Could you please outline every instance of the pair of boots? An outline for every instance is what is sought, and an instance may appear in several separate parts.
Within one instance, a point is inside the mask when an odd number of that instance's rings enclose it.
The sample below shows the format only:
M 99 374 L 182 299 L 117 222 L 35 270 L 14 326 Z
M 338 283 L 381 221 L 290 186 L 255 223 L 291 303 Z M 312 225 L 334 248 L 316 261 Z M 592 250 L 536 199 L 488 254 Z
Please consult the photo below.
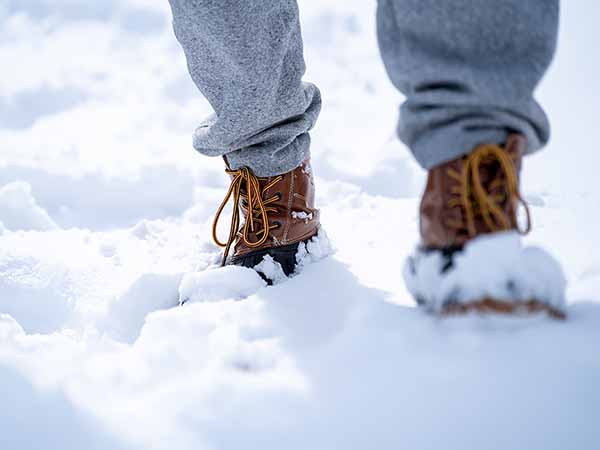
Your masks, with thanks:
M 511 230 L 524 234 L 530 230 L 529 211 L 519 192 L 519 176 L 522 158 L 526 144 L 524 137 L 515 134 L 510 136 L 503 146 L 488 144 L 478 146 L 468 155 L 441 165 L 429 171 L 427 183 L 420 205 L 420 227 L 421 241 L 418 251 L 421 255 L 435 254 L 443 259 L 439 276 L 451 269 L 455 258 L 462 253 L 466 245 L 479 236 Z M 296 256 L 300 245 L 317 235 L 320 228 L 319 213 L 314 204 L 314 182 L 309 161 L 305 161 L 301 166 L 290 172 L 274 177 L 258 178 L 247 168 L 226 171 L 233 178 L 229 190 L 215 217 L 213 236 L 216 243 L 224 248 L 223 263 L 255 268 L 268 255 L 279 264 L 286 275 L 292 274 L 296 267 Z M 488 296 L 461 301 L 450 299 L 434 305 L 434 299 L 421 295 L 416 290 L 412 290 L 419 304 L 431 311 L 443 315 L 466 313 L 471 311 L 510 314 L 530 313 L 544 311 L 557 318 L 564 317 L 563 310 L 540 298 L 495 298 Z M 234 202 L 233 215 L 229 236 L 226 242 L 221 242 L 216 235 L 216 227 L 224 207 L 232 197 Z M 410 260 L 404 278 L 418 277 L 419 265 Z M 522 204 L 527 215 L 525 227 L 520 227 L 517 221 L 517 207 Z M 496 255 L 490 254 L 488 259 L 493 260 Z

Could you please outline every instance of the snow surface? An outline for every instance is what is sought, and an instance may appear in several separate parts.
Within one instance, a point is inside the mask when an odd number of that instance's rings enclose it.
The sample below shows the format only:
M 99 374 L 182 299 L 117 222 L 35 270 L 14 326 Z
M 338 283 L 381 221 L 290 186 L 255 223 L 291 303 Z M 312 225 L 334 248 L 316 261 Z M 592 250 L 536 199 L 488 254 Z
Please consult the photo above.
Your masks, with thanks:
M 402 281 L 402 264 L 417 242 L 416 211 L 424 175 L 393 135 L 400 96 L 388 82 L 379 58 L 374 33 L 374 0 L 300 0 L 309 78 L 323 88 L 324 111 L 313 137 L 313 163 L 323 224 L 336 248 L 335 255 L 305 266 L 299 275 L 267 289 L 253 272 L 239 268 L 202 272 L 219 262 L 219 250 L 210 241 L 211 219 L 228 183 L 220 160 L 201 158 L 191 150 L 191 133 L 210 109 L 188 78 L 183 55 L 172 34 L 166 0 L 109 0 L 95 3 L 70 0 L 8 0 L 0 3 L 0 60 L 4 62 L 0 83 L 0 448 L 10 450 L 290 449 L 600 449 L 600 316 L 599 195 L 596 178 L 600 160 L 593 135 L 600 99 L 599 60 L 590 56 L 590 43 L 599 38 L 600 4 L 591 0 L 564 3 L 558 59 L 538 92 L 555 126 L 551 147 L 525 162 L 524 194 L 532 206 L 535 230 L 525 243 L 544 248 L 565 265 L 569 319 L 562 324 L 540 317 L 521 319 L 464 317 L 451 320 L 434 319 L 417 308 Z

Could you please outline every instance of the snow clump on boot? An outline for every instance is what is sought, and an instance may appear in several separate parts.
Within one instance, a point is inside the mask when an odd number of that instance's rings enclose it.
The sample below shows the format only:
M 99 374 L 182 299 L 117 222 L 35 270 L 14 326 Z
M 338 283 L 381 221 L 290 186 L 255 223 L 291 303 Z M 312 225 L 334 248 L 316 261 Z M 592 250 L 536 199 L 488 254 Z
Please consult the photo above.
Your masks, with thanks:
M 404 276 L 408 290 L 427 311 L 440 313 L 449 305 L 465 305 L 485 299 L 491 299 L 508 304 L 526 304 L 532 301 L 536 301 L 558 311 L 564 311 L 566 280 L 560 264 L 549 254 L 540 248 L 523 246 L 519 235 L 512 231 L 477 237 L 466 244 L 463 250 L 450 256 L 438 251 L 426 251 L 419 249 L 407 261 L 404 268 Z

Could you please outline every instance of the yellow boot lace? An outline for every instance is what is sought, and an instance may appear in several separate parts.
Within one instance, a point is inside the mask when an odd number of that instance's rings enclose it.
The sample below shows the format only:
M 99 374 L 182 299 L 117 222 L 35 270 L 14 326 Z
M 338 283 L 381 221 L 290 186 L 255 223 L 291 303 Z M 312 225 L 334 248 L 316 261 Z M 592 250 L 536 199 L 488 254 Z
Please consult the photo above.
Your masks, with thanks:
M 505 150 L 498 146 L 489 144 L 480 146 L 472 153 L 466 157 L 462 173 L 452 169 L 448 169 L 448 175 L 460 183 L 452 188 L 452 193 L 456 196 L 447 203 L 450 208 L 461 206 L 465 212 L 465 224 L 461 221 L 449 221 L 447 225 L 459 229 L 466 229 L 470 237 L 475 237 L 477 233 L 475 221 L 476 216 L 481 216 L 487 228 L 492 232 L 510 230 L 515 223 L 519 234 L 527 234 L 531 228 L 531 220 L 529 208 L 519 193 L 519 185 L 517 173 L 512 160 Z M 505 177 L 498 175 L 488 186 L 489 192 L 481 181 L 481 166 L 497 160 Z M 524 229 L 519 226 L 516 217 L 516 207 L 519 203 L 524 207 L 526 214 L 526 225 Z M 502 205 L 507 200 L 511 206 L 510 212 L 507 216 Z M 497 191 L 502 186 L 505 193 L 492 194 L 493 191 Z
M 280 225 L 269 225 L 268 218 L 268 212 L 277 212 L 277 207 L 267 206 L 280 199 L 280 195 L 276 195 L 266 200 L 263 200 L 264 193 L 283 179 L 282 175 L 276 177 L 261 189 L 260 182 L 268 179 L 256 177 L 250 169 L 245 167 L 237 170 L 226 169 L 226 173 L 232 177 L 232 181 L 226 195 L 215 216 L 212 229 L 213 239 L 216 245 L 225 249 L 223 254 L 222 265 L 225 265 L 232 245 L 238 235 L 249 248 L 256 248 L 262 245 L 268 240 L 270 231 Z M 231 198 L 233 198 L 233 209 L 229 235 L 226 242 L 222 242 L 217 236 L 217 228 L 222 212 Z M 248 213 L 242 229 L 240 231 L 240 211 L 243 207 Z M 250 233 L 254 233 L 260 238 L 254 242 L 250 240 Z M 258 230 L 256 224 L 263 227 Z

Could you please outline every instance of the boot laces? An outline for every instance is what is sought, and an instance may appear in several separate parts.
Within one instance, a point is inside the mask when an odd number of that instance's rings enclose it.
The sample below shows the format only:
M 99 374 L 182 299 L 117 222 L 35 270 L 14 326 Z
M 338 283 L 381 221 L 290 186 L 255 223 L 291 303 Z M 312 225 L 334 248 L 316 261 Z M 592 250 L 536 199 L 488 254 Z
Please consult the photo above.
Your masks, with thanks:
M 218 209 L 213 222 L 212 233 L 215 244 L 225 249 L 223 254 L 222 265 L 224 266 L 233 244 L 237 238 L 242 239 L 245 245 L 251 248 L 256 248 L 262 245 L 268 240 L 271 230 L 278 228 L 279 224 L 269 225 L 268 212 L 278 212 L 277 208 L 269 205 L 281 199 L 280 194 L 275 195 L 268 199 L 263 199 L 265 193 L 276 184 L 283 180 L 282 176 L 275 177 L 262 188 L 260 182 L 267 182 L 269 178 L 259 178 L 248 168 L 244 167 L 236 170 L 227 169 L 226 173 L 232 177 L 231 184 L 225 197 Z M 226 242 L 222 242 L 217 235 L 217 227 L 224 208 L 229 202 L 233 198 L 233 208 L 229 234 Z M 244 211 L 246 217 L 242 228 L 240 230 L 240 210 Z M 258 237 L 258 241 L 251 241 L 249 233 L 253 233 Z
M 509 230 L 515 223 L 518 233 L 525 235 L 531 230 L 531 218 L 528 206 L 519 193 L 519 185 L 518 176 L 513 161 L 505 150 L 496 145 L 482 145 L 466 157 L 462 172 L 452 169 L 448 169 L 447 174 L 458 182 L 458 185 L 451 188 L 454 196 L 448 203 L 449 208 L 460 207 L 465 211 L 464 220 L 448 221 L 447 225 L 456 229 L 466 230 L 470 237 L 477 236 L 476 217 L 482 217 L 484 223 L 490 232 Z M 495 161 L 499 164 L 500 171 L 493 180 L 487 184 L 487 189 L 481 178 L 481 167 Z M 526 225 L 524 229 L 519 226 L 516 216 L 516 209 L 519 204 L 523 206 L 526 213 Z M 502 204 L 508 200 L 510 207 L 510 213 L 506 213 Z M 498 192 L 501 187 L 504 193 Z

